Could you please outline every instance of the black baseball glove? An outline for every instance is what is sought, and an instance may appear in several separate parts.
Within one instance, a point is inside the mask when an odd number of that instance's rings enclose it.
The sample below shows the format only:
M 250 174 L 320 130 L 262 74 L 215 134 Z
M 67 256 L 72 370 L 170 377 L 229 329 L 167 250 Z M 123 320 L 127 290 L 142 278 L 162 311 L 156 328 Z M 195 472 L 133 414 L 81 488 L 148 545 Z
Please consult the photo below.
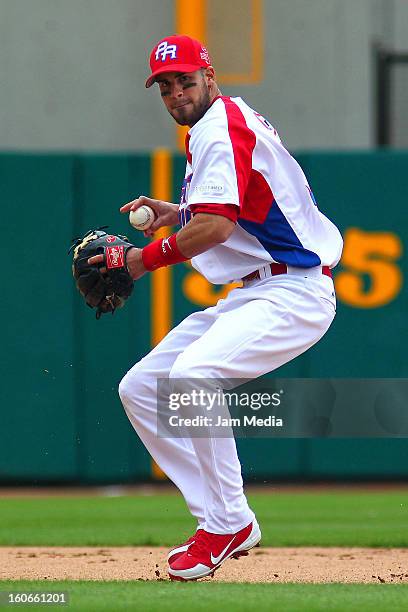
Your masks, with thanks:
M 133 247 L 125 236 L 108 235 L 102 228 L 88 231 L 83 237 L 76 240 L 71 247 L 69 252 L 73 251 L 73 257 L 72 270 L 76 285 L 89 307 L 96 309 L 96 318 L 99 319 L 102 314 L 115 311 L 116 308 L 122 307 L 127 299 L 131 295 L 133 288 L 133 281 L 126 267 L 126 259 L 127 251 Z M 101 254 L 105 255 L 103 263 L 91 265 L 87 263 L 89 258 Z M 106 268 L 106 272 L 101 273 L 101 268 Z

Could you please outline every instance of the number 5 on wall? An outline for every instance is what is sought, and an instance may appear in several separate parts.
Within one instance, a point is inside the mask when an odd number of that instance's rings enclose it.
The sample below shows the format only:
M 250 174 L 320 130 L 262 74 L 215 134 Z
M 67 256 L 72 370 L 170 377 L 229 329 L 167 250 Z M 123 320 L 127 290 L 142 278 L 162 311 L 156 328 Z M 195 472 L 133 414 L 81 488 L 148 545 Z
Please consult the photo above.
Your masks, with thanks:
M 344 248 L 341 263 L 345 269 L 337 274 L 335 280 L 337 294 L 339 299 L 350 306 L 362 308 L 374 308 L 384 306 L 396 298 L 401 289 L 403 280 L 401 269 L 395 262 L 401 257 L 403 249 L 400 238 L 392 232 L 368 232 L 355 228 L 351 228 L 346 231 L 344 238 Z M 366 280 L 370 281 L 368 287 Z

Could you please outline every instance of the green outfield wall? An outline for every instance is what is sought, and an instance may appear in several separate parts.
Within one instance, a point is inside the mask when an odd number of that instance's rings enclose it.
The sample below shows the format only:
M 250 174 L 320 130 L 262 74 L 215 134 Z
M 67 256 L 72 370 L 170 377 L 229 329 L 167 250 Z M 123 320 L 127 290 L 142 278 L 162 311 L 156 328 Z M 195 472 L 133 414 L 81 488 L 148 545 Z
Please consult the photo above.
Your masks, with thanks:
M 153 299 L 164 308 L 170 300 L 170 324 L 176 324 L 189 313 L 214 303 L 227 289 L 210 285 L 186 263 L 170 270 L 170 290 L 152 295 L 151 274 L 141 279 L 125 309 L 97 321 L 92 310 L 85 307 L 74 287 L 70 271 L 71 259 L 67 254 L 71 240 L 94 226 L 108 225 L 112 232 L 127 233 L 133 242 L 142 246 L 146 239 L 130 228 L 126 217 L 117 212 L 120 205 L 142 193 L 151 194 L 152 166 L 149 155 L 40 155 L 0 154 L 0 177 L 3 223 L 2 255 L 4 284 L 1 303 L 2 307 L 0 482 L 133 482 L 153 478 L 151 461 L 128 422 L 117 395 L 117 386 L 124 372 L 150 349 L 154 323 L 151 317 Z M 404 247 L 408 231 L 407 201 L 408 152 L 376 153 L 300 153 L 296 155 L 308 177 L 320 207 L 341 228 L 345 241 L 344 254 L 335 276 L 339 312 L 331 329 L 317 346 L 279 370 L 280 377 L 407 377 L 407 330 L 408 294 L 404 280 L 408 271 Z M 246 479 L 261 482 L 269 479 L 408 478 L 408 439 L 344 440 L 321 439 L 271 440 L 239 440 L 239 449 Z M 185 160 L 174 156 L 171 189 L 177 202 Z

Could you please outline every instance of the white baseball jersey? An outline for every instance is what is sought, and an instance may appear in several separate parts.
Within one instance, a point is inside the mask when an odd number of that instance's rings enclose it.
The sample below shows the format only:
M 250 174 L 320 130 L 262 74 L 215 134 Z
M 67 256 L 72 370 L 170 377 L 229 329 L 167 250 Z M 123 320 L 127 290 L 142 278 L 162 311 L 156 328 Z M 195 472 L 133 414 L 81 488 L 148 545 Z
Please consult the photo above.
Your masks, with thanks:
M 190 206 L 194 204 L 222 205 L 233 204 L 239 208 L 237 224 L 228 240 L 193 258 L 192 265 L 212 283 L 221 284 L 237 280 L 271 262 L 283 263 L 293 267 L 308 268 L 322 265 L 333 268 L 340 259 L 343 243 L 340 233 L 334 224 L 319 211 L 307 180 L 299 165 L 282 144 L 277 132 L 267 120 L 251 108 L 240 97 L 232 98 L 223 96 L 217 98 L 201 119 L 189 130 L 186 140 L 187 163 L 179 211 L 181 225 L 185 225 L 191 217 Z

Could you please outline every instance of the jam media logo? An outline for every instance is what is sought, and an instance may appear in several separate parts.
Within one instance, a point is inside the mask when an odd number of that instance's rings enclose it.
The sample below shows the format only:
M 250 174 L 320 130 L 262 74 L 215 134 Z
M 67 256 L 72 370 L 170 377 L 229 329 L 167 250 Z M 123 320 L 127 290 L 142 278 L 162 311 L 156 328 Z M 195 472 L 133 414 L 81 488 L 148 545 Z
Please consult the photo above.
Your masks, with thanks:
M 111 243 L 115 242 L 116 238 L 114 235 L 109 235 L 108 237 L 107 235 L 106 241 L 107 243 Z
M 161 56 L 161 61 L 164 62 L 165 61 L 167 56 L 170 56 L 170 59 L 176 59 L 177 46 L 175 45 L 169 45 L 167 41 L 162 41 L 158 46 L 155 53 L 155 57 L 156 61 L 158 61 L 160 56 Z
M 118 246 L 114 247 L 106 247 L 106 264 L 108 269 L 115 268 L 119 268 L 124 266 L 124 246 Z

